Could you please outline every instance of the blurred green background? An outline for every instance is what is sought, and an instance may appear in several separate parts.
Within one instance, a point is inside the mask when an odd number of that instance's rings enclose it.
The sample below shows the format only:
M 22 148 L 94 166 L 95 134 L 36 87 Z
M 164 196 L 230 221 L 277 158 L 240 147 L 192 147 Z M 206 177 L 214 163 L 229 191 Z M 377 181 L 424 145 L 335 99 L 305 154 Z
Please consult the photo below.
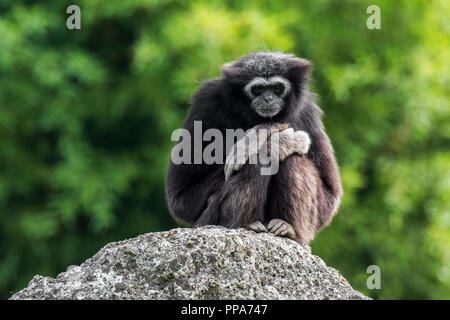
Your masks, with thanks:
M 331 226 L 319 234 L 312 244 L 313 251 L 342 273 L 357 290 L 378 299 L 433 298 L 450 298 L 450 51 L 450 1 L 349 1 L 314 0 L 308 1 L 181 1 L 147 0 L 106 1 L 18 1 L 0 0 L 0 298 L 4 299 L 27 284 L 34 274 L 55 276 L 69 265 L 82 263 L 107 243 L 154 231 L 166 230 L 176 226 L 167 211 L 163 187 L 171 146 L 170 135 L 174 129 L 181 127 L 192 95 L 204 79 L 219 76 L 219 65 L 257 49 L 268 48 L 291 52 L 314 61 L 312 89 L 320 95 L 319 103 L 325 112 L 324 123 L 335 147 L 345 191 L 342 205 Z M 69 31 L 66 27 L 66 7 L 77 3 L 81 8 L 82 30 Z M 368 290 L 366 268 L 373 263 L 381 267 L 381 290 Z M 381 30 L 368 30 L 366 9 L 372 3 L 381 7 Z

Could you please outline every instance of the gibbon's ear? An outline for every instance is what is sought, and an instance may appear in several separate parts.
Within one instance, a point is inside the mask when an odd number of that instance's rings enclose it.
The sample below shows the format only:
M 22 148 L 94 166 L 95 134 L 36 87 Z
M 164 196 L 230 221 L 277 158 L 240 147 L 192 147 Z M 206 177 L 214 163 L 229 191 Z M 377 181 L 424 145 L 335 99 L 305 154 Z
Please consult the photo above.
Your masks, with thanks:
M 229 62 L 222 65 L 221 70 L 222 74 L 228 79 L 232 82 L 236 83 L 240 83 L 245 82 L 245 76 L 244 72 L 241 67 L 237 65 L 236 61 L 232 61 L 234 62 Z
M 305 80 L 309 79 L 310 74 L 312 69 L 312 62 L 309 61 L 305 59 L 295 57 L 288 60 L 288 76 L 291 81 L 302 82 Z
M 221 71 L 223 75 L 227 76 L 231 73 L 232 73 L 233 66 L 233 62 L 230 62 L 223 64 L 221 68 Z

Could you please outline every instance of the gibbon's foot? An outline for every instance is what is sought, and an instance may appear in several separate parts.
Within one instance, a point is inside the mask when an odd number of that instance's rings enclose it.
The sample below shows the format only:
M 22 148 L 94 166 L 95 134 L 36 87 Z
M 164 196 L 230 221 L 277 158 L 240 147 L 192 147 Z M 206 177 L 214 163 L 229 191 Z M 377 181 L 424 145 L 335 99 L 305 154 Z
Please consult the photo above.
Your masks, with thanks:
M 288 238 L 292 239 L 297 240 L 297 237 L 293 227 L 287 222 L 281 219 L 273 219 L 268 223 L 267 227 L 268 231 L 276 236 L 288 237 Z
M 257 221 L 245 226 L 246 229 L 251 230 L 258 233 L 264 232 L 268 232 L 267 228 L 266 228 L 262 222 L 258 221 Z

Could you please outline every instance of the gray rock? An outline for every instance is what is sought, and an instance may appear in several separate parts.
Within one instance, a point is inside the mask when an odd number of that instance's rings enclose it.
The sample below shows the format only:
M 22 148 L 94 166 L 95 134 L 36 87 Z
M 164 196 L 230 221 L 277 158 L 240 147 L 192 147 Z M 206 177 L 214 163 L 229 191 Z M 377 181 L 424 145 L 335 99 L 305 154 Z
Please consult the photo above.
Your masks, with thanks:
M 243 229 L 232 230 L 215 226 L 208 226 L 194 229 L 184 228 L 174 229 L 166 232 L 148 233 L 131 239 L 108 244 L 95 255 L 79 266 L 71 266 L 64 272 L 53 278 L 36 275 L 26 288 L 13 295 L 10 299 L 369 299 L 353 289 L 343 277 L 334 269 L 326 266 L 320 258 L 311 254 L 309 246 L 300 244 L 294 241 L 264 233 L 257 234 Z

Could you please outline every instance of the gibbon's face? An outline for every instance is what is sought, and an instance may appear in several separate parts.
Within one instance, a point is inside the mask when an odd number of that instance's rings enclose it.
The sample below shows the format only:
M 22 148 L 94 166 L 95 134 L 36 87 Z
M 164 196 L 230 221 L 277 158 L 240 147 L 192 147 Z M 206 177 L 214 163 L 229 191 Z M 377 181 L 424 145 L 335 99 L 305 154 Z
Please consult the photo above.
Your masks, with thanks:
M 233 95 L 230 99 L 239 99 L 239 105 L 248 104 L 252 116 L 256 114 L 259 118 L 270 119 L 278 115 L 284 110 L 295 107 L 294 102 L 301 98 L 303 90 L 308 80 L 309 71 L 311 67 L 311 63 L 305 59 L 299 58 L 291 54 L 287 54 L 280 52 L 257 52 L 246 55 L 238 60 L 226 63 L 222 66 L 221 70 L 225 80 L 234 89 L 239 91 L 237 95 Z M 246 100 L 240 100 L 242 96 Z M 296 100 L 291 99 L 293 96 Z
M 291 92 L 291 85 L 288 80 L 280 76 L 273 76 L 271 77 L 255 77 L 244 86 L 244 91 L 251 101 L 251 107 L 259 116 L 266 118 L 271 118 L 277 115 L 282 109 L 284 105 L 284 98 Z

